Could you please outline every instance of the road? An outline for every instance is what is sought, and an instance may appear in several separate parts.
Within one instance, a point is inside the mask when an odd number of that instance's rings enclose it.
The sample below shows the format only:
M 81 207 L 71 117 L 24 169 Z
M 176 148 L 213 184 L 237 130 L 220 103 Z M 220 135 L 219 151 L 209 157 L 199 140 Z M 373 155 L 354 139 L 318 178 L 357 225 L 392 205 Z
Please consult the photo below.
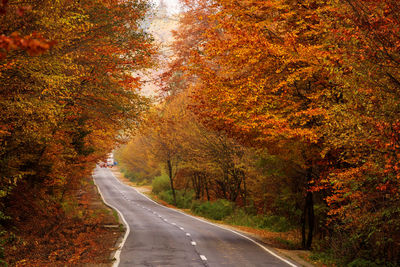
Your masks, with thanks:
M 94 172 L 93 177 L 106 203 L 115 208 L 122 214 L 128 230 L 116 265 L 123 266 L 212 266 L 241 266 L 296 266 L 295 264 L 277 255 L 272 255 L 268 249 L 244 236 L 227 229 L 222 228 L 172 209 L 167 208 L 154 202 L 131 187 L 121 183 L 112 173 L 109 169 L 97 167 Z

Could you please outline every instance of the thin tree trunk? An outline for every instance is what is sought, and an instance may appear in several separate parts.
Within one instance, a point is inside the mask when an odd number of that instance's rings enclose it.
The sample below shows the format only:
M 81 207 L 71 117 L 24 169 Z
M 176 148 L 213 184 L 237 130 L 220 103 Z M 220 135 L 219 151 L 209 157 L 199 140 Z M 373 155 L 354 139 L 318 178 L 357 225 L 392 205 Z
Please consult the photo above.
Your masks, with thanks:
M 312 170 L 310 167 L 307 171 L 307 191 L 305 199 L 305 203 L 301 219 L 302 231 L 301 229 L 302 237 L 302 247 L 307 250 L 311 248 L 314 231 L 315 222 L 314 207 L 313 194 L 309 189 L 309 183 L 310 183 L 312 179 L 311 174 Z M 308 233 L 306 233 L 307 224 L 308 222 Z
M 305 203 L 301 217 L 301 227 L 302 243 L 302 248 L 305 249 L 306 247 L 306 219 L 307 207 L 306 203 Z
M 247 191 L 246 178 L 244 173 L 243 175 L 243 179 L 244 193 L 244 198 L 243 196 L 244 200 L 244 206 L 247 207 Z
M 307 194 L 308 218 L 308 227 L 309 225 L 307 241 L 306 246 L 307 249 L 310 249 L 312 244 L 314 229 L 315 216 L 314 215 L 314 210 L 313 193 L 309 191 Z
M 169 178 L 170 180 L 170 184 L 173 196 L 174 205 L 176 205 L 177 201 L 176 203 L 176 195 L 174 186 L 173 182 L 172 171 L 172 165 L 170 160 L 167 161 L 167 162 Z
M 206 176 L 205 178 L 205 188 L 208 202 L 209 200 L 210 202 L 209 187 L 208 180 Z

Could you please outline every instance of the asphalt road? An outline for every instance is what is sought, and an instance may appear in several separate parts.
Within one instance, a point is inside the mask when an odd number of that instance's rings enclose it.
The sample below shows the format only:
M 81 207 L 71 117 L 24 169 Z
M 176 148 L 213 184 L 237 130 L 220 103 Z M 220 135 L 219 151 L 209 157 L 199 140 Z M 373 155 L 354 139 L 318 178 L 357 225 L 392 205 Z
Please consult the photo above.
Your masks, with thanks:
M 230 266 L 296 266 L 295 264 L 277 255 L 272 255 L 266 247 L 230 230 L 222 228 L 157 204 L 132 188 L 118 181 L 109 169 L 99 167 L 95 169 L 93 177 L 106 203 L 118 210 L 128 225 L 128 233 L 125 237 L 119 257 L 119 266 Z

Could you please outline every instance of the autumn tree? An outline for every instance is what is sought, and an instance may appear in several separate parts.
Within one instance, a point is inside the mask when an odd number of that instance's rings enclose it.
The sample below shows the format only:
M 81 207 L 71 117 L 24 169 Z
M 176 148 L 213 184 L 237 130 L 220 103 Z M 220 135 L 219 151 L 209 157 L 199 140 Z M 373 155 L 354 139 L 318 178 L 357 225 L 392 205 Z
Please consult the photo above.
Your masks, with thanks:
M 0 122 L 0 157 L 1 175 L 0 184 L 1 210 L 15 218 L 25 211 L 31 209 L 20 223 L 29 221 L 29 214 L 41 214 L 47 217 L 45 210 L 63 213 L 59 202 L 63 201 L 71 188 L 75 188 L 82 177 L 89 175 L 96 162 L 104 157 L 117 143 L 121 142 L 121 132 L 127 133 L 135 127 L 147 105 L 147 100 L 138 93 L 140 82 L 131 76 L 131 72 L 150 66 L 153 50 L 150 37 L 145 34 L 140 27 L 140 21 L 148 10 L 146 1 L 29 1 L 10 1 L 0 17 L 1 24 L 0 57 L 0 108 L 2 115 Z M 11 227 L 13 221 L 4 221 L 4 225 Z
M 186 1 L 188 9 L 182 20 L 184 25 L 177 35 L 184 59 L 175 61 L 182 76 L 186 78 L 186 87 L 193 92 L 193 110 L 206 127 L 223 132 L 249 146 L 267 149 L 268 153 L 291 163 L 303 176 L 305 203 L 302 219 L 303 229 L 303 247 L 310 248 L 315 224 L 313 207 L 315 192 L 319 190 L 318 197 L 324 197 L 329 205 L 330 231 L 344 231 L 354 237 L 346 239 L 359 249 L 366 239 L 369 252 L 374 241 L 383 244 L 374 256 L 396 261 L 397 245 L 388 251 L 387 247 L 395 241 L 387 235 L 392 235 L 396 226 L 397 211 L 389 207 L 397 207 L 398 147 L 398 73 L 397 2 L 388 0 L 376 1 L 291 1 L 287 0 L 265 1 L 242 1 L 217 0 L 213 1 Z M 185 44 L 185 35 L 195 39 Z M 305 226 L 308 220 L 308 231 L 306 238 Z M 390 227 L 385 224 L 389 219 L 392 223 Z M 205 22 L 209 27 L 201 27 Z
M 319 179 L 321 169 L 319 163 L 324 141 L 322 127 L 327 108 L 317 100 L 329 98 L 328 106 L 336 104 L 330 92 L 337 86 L 329 81 L 329 73 L 324 69 L 319 57 L 324 58 L 323 52 L 319 50 L 321 43 L 318 13 L 324 6 L 316 1 L 309 1 L 304 5 L 295 1 L 248 1 L 244 2 L 224 1 L 200 1 L 204 5 L 198 4 L 192 7 L 187 16 L 191 16 L 200 22 L 206 20 L 211 27 L 204 28 L 197 46 L 191 47 L 189 58 L 182 68 L 193 81 L 190 85 L 193 92 L 193 110 L 207 127 L 224 132 L 249 146 L 267 148 L 270 154 L 276 154 L 292 162 L 304 173 L 305 196 L 303 225 L 308 224 L 308 237 L 303 229 L 303 246 L 310 248 L 314 229 L 313 193 L 312 189 L 314 181 Z M 205 4 L 209 13 L 204 16 L 200 12 Z M 307 31 L 308 25 L 313 25 L 316 31 Z M 191 29 L 192 33 L 198 29 L 196 24 Z
M 332 194 L 327 199 L 330 206 L 329 213 L 337 230 L 337 239 L 345 239 L 349 249 L 348 258 L 365 257 L 372 261 L 379 259 L 389 262 L 399 262 L 398 254 L 399 248 L 396 244 L 399 237 L 395 233 L 399 223 L 399 214 L 397 208 L 399 204 L 398 191 L 399 120 L 399 74 L 398 69 L 399 47 L 398 29 L 399 23 L 398 16 L 399 4 L 395 1 L 347 1 L 343 4 L 333 0 L 330 9 L 331 16 L 325 16 L 326 24 L 330 25 L 331 39 L 330 39 L 332 59 L 331 71 L 335 73 L 335 82 L 340 84 L 343 89 L 340 96 L 342 103 L 330 112 L 329 131 L 326 131 L 330 146 L 340 152 L 336 164 L 329 175 L 328 186 L 332 185 Z M 349 238 L 343 237 L 344 232 Z
M 160 167 L 159 161 L 155 158 L 153 153 L 149 150 L 147 137 L 142 135 L 138 133 L 126 144 L 116 150 L 115 157 L 120 161 L 122 170 L 125 172 L 125 176 L 137 182 L 146 182 L 152 181 L 154 177 L 160 175 Z

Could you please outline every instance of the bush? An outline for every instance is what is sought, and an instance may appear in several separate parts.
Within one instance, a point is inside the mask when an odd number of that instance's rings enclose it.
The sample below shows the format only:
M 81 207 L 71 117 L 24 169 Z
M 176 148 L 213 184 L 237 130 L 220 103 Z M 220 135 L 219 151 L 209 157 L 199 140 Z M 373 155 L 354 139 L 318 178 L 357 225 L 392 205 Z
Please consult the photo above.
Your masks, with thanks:
M 289 230 L 293 227 L 292 226 L 285 217 L 284 217 L 272 215 L 268 216 L 259 216 L 261 220 L 260 219 L 260 224 L 257 226 L 260 228 L 268 229 L 272 231 L 280 232 L 284 232 Z
M 234 203 L 232 203 L 226 200 L 220 199 L 212 203 L 208 201 L 206 202 L 194 201 L 192 205 L 191 210 L 196 214 L 209 218 L 216 220 L 221 220 L 232 214 L 234 210 Z
M 385 265 L 377 264 L 377 263 L 369 261 L 370 260 L 362 259 L 357 259 L 348 264 L 348 267 L 372 267 L 387 266 Z
M 191 207 L 194 196 L 194 192 L 192 191 L 186 191 L 186 192 L 182 190 L 176 190 L 176 202 L 177 200 L 176 207 L 186 209 L 191 208 Z M 171 193 L 172 195 L 172 192 Z
M 155 177 L 152 183 L 152 192 L 157 195 L 164 191 L 166 191 L 170 190 L 170 182 L 169 178 L 166 174 L 162 174 L 162 175 Z M 169 203 L 168 200 L 167 202 Z
M 292 226 L 285 217 L 283 217 L 272 215 L 255 215 L 249 214 L 243 209 L 238 209 L 224 220 L 231 224 L 251 227 L 255 228 L 266 229 L 277 232 L 284 232 L 290 230 Z
M 184 209 L 190 208 L 191 207 L 194 194 L 194 192 L 190 191 L 177 190 L 175 191 L 176 195 L 176 207 Z M 160 198 L 161 199 L 166 202 L 170 204 L 174 204 L 173 201 L 173 197 L 172 190 L 166 190 L 168 191 L 163 191 L 158 194 Z
M 136 176 L 133 172 L 127 171 L 126 171 L 124 175 L 124 176 L 130 180 L 131 182 L 135 182 L 137 181 L 137 177 Z
M 166 191 L 162 191 L 158 193 L 159 198 L 164 201 L 170 204 L 174 204 L 173 201 L 173 197 L 172 190 L 168 190 Z M 153 193 L 154 191 L 154 186 L 153 188 Z

